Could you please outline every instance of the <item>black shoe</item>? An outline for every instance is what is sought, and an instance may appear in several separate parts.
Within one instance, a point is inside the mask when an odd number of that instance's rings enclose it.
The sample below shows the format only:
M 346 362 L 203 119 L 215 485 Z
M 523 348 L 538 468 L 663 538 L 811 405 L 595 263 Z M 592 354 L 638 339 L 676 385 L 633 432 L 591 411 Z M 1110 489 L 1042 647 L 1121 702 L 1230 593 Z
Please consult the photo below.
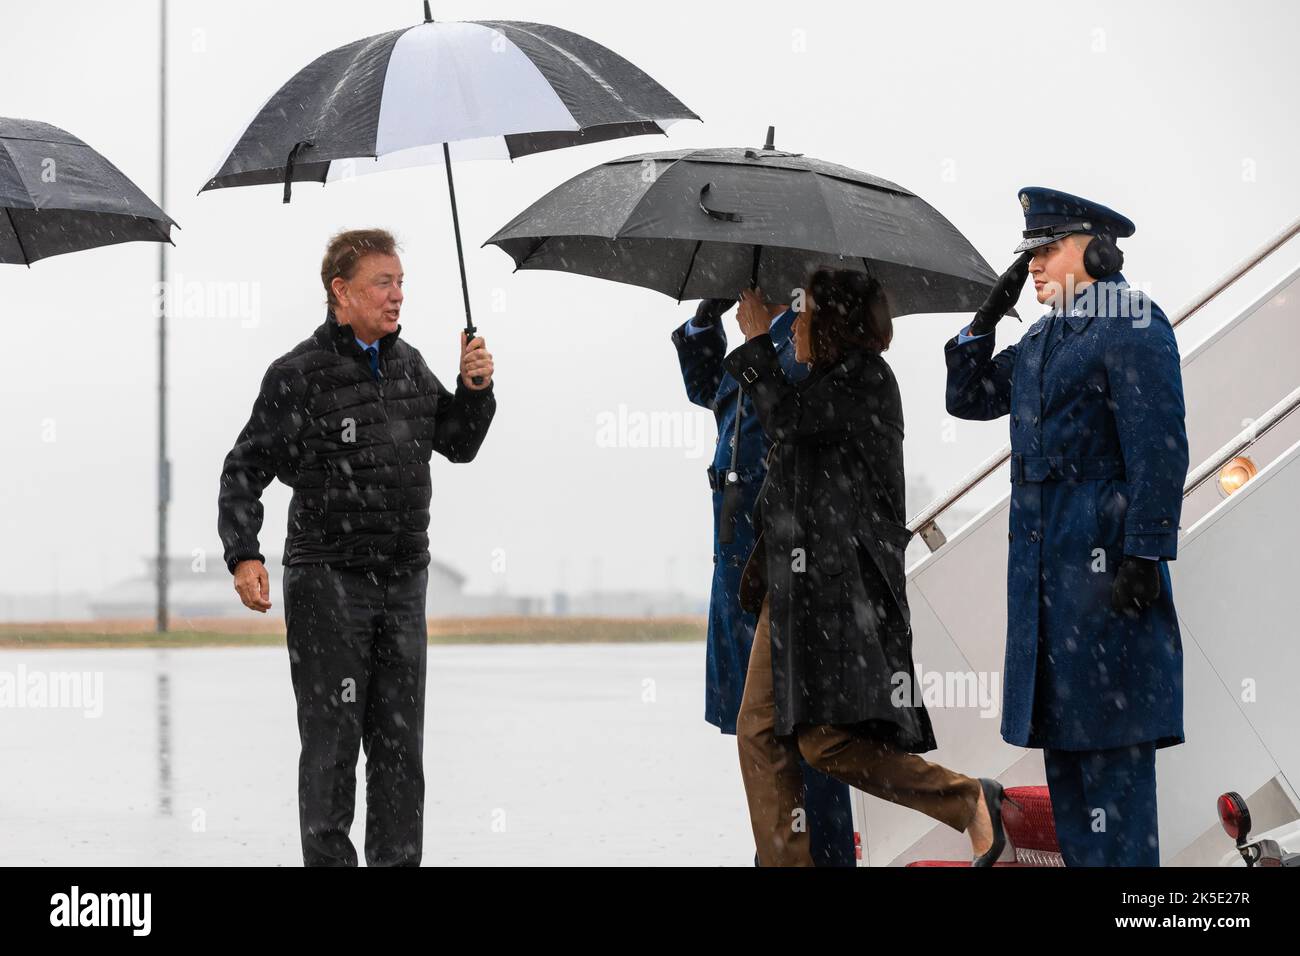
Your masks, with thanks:
M 1019 804 L 1007 797 L 1001 784 L 989 778 L 979 778 L 985 801 L 989 811 L 993 833 L 993 840 L 989 849 L 983 854 L 972 857 L 971 867 L 992 867 L 995 861 L 1001 856 L 1006 844 L 1006 837 L 1001 817 L 1003 799 L 1019 808 Z

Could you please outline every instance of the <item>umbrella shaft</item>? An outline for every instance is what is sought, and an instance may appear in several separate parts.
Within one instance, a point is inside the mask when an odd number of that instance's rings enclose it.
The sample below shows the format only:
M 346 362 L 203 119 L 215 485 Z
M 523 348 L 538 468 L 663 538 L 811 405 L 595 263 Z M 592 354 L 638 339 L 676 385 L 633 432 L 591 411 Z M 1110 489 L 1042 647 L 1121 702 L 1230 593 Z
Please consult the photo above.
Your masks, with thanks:
M 443 149 L 451 208 L 465 312 L 467 341 L 473 337 L 475 330 L 472 320 L 471 309 L 458 215 L 449 145 L 444 142 Z

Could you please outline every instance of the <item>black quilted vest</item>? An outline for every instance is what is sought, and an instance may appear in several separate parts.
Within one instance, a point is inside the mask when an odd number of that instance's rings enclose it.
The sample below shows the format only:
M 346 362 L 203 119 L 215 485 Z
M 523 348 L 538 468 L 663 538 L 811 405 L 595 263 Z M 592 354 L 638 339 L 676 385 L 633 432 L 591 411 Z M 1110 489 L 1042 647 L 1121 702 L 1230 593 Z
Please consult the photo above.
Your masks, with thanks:
M 228 566 L 257 554 L 256 532 L 261 523 L 260 486 L 250 495 L 248 486 L 265 485 L 273 475 L 292 488 L 284 564 L 323 564 L 348 568 L 427 567 L 431 494 L 430 459 L 435 451 L 456 462 L 473 459 L 496 405 L 491 388 L 474 392 L 459 386 L 454 397 L 434 376 L 417 350 L 399 338 L 400 328 L 379 341 L 379 380 L 373 378 L 368 358 L 349 326 L 339 325 L 331 313 L 314 334 L 270 367 L 254 415 L 227 460 L 222 482 L 222 534 Z

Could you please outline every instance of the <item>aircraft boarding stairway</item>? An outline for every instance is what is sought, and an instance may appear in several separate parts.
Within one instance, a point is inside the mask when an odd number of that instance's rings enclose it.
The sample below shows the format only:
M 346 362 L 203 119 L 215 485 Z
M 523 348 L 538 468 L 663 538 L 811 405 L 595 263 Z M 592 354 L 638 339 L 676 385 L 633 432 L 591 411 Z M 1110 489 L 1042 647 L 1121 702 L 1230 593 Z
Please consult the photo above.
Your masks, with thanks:
M 1229 789 L 1245 795 L 1260 830 L 1300 819 L 1300 643 L 1296 628 L 1300 525 L 1300 265 L 1269 282 L 1267 261 L 1300 234 L 1299 219 L 1170 320 L 1179 331 L 1191 468 L 1185 486 L 1178 559 L 1169 565 L 1184 651 L 1185 744 L 1157 752 L 1162 865 L 1215 864 L 1232 845 L 1219 828 L 1215 799 Z M 926 757 L 971 775 L 997 777 L 1026 808 L 1023 814 L 1009 808 L 1004 815 L 1010 843 L 1000 865 L 1059 865 L 1040 752 L 1010 746 L 1000 739 L 1001 677 L 1005 647 L 1008 493 L 946 536 L 939 524 L 951 507 L 989 479 L 1009 488 L 1009 445 L 908 523 L 929 551 L 907 571 L 916 664 L 924 692 L 928 674 L 949 682 L 942 706 L 927 704 L 941 747 Z M 853 802 L 862 865 L 969 865 L 969 842 L 964 835 L 906 808 L 854 791 Z M 1207 305 L 1238 300 L 1267 285 L 1190 350 L 1183 343 L 1188 319 L 1216 320 Z M 982 677 L 995 703 L 988 714 L 974 701 Z

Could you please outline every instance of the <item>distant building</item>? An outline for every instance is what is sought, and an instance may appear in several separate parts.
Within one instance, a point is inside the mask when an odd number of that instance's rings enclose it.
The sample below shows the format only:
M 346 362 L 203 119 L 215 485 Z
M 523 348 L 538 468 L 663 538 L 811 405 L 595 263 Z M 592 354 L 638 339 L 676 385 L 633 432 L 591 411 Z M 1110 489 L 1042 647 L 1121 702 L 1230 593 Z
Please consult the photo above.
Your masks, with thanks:
M 706 615 L 708 611 L 708 598 L 703 595 L 695 596 L 676 591 L 592 591 L 574 594 L 559 591 L 553 596 L 552 613 L 557 616 L 632 618 L 649 618 Z
M 91 619 L 87 592 L 72 592 L 20 593 L 0 594 L 0 622 L 14 622 L 74 621 Z
M 215 563 L 198 557 L 172 557 L 169 562 L 169 608 L 172 616 L 178 618 L 236 618 L 249 614 L 235 594 L 231 575 L 219 558 Z M 515 616 L 544 613 L 544 601 L 539 598 L 495 594 L 479 595 L 462 593 L 466 576 L 444 563 L 432 558 L 428 571 L 427 614 L 431 617 Z M 156 608 L 155 561 L 150 558 L 144 560 L 141 573 L 90 596 L 89 616 L 96 619 L 126 619 L 153 618 Z M 273 607 L 270 614 L 283 615 L 282 584 L 283 567 L 278 556 L 268 557 L 267 567 Z
M 434 557 L 429 566 L 427 613 L 430 618 L 489 617 L 549 615 L 560 617 L 646 618 L 706 615 L 709 607 L 707 593 L 691 594 L 676 590 L 644 591 L 594 589 L 577 593 L 558 589 L 547 597 L 493 593 L 464 593 L 465 575 Z M 0 594 L 0 621 L 60 621 L 105 619 L 151 620 L 156 612 L 154 558 L 146 558 L 138 574 L 95 593 Z M 215 549 L 216 561 L 199 556 L 170 558 L 169 608 L 173 619 L 246 618 L 249 613 L 234 594 L 231 577 Z M 906 491 L 908 518 L 918 513 L 935 498 L 934 491 L 922 475 L 909 475 Z M 267 558 L 274 616 L 283 615 L 282 582 L 283 567 L 278 554 Z M 940 523 L 950 537 L 978 512 L 958 506 L 950 509 Z M 905 558 L 909 567 L 929 553 L 918 535 L 910 543 Z

